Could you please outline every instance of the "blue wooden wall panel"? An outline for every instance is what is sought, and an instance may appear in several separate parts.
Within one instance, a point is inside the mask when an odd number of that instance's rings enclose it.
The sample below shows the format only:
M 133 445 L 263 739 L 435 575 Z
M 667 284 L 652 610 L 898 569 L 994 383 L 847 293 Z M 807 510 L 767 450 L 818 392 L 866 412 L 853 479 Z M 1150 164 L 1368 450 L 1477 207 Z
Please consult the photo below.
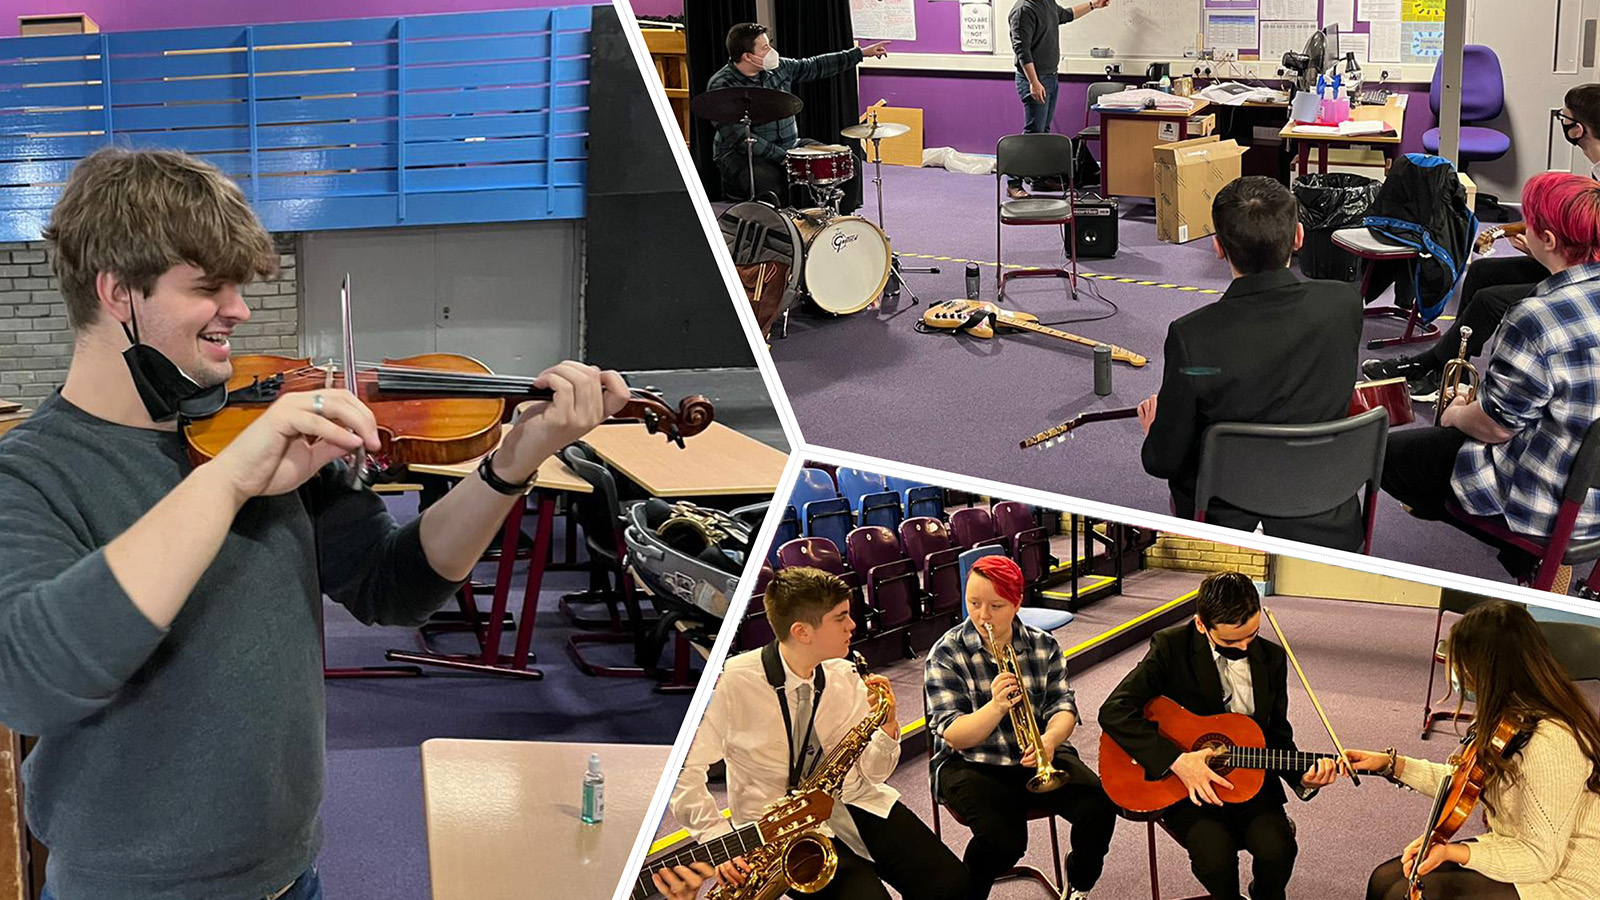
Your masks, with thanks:
M 386 18 L 0 40 L 0 241 L 36 239 L 73 165 L 104 144 L 182 149 L 209 161 L 238 182 L 272 231 L 582 217 L 585 197 L 590 6 Z

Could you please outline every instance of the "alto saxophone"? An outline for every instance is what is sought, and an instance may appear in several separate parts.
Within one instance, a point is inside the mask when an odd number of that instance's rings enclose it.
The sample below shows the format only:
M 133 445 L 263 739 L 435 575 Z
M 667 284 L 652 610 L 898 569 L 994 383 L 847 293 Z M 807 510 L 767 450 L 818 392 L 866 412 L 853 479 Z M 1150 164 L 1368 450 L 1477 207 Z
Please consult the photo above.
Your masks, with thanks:
M 706 900 L 774 900 L 790 890 L 813 894 L 828 885 L 837 870 L 837 856 L 829 837 L 813 828 L 765 842 L 743 857 L 750 869 L 744 882 L 736 886 L 720 882 L 706 895 Z M 790 796 L 821 790 L 837 796 L 842 792 L 844 780 L 868 745 L 874 732 L 881 728 L 888 717 L 890 688 L 881 684 L 868 684 L 867 688 L 874 703 L 872 711 L 846 734 Z M 852 660 L 861 676 L 867 675 L 866 663 L 859 653 L 852 653 Z

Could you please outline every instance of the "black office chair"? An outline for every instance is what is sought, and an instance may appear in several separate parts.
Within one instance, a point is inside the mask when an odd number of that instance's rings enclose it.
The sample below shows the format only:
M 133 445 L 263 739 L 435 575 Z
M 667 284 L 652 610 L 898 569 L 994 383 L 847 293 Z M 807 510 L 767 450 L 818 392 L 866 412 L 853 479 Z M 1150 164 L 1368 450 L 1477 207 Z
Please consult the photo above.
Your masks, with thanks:
M 640 605 L 639 596 L 624 565 L 623 520 L 614 476 L 585 443 L 577 442 L 562 449 L 560 456 L 576 475 L 593 487 L 593 493 L 574 498 L 574 511 L 582 528 L 591 566 L 592 591 L 606 595 L 612 603 L 619 603 L 625 612 L 625 626 L 622 630 L 603 632 L 580 632 L 568 638 L 567 651 L 580 670 L 591 676 L 614 677 L 647 677 L 655 661 L 642 659 L 648 645 L 648 630 Z M 582 648 L 587 644 L 634 644 L 637 666 L 610 666 L 591 662 L 585 658 Z M 533 613 L 524 609 L 524 617 Z
M 1195 519 L 1202 522 L 1212 500 L 1219 500 L 1265 518 L 1296 518 L 1328 512 L 1362 492 L 1365 529 L 1363 552 L 1370 552 L 1376 509 L 1376 498 L 1382 473 L 1388 426 L 1388 412 L 1380 408 L 1347 419 L 1308 425 L 1274 425 L 1219 423 L 1208 427 L 1203 437 L 1195 499 Z
M 996 242 L 996 298 L 1003 301 L 1006 282 L 1011 278 L 1030 277 L 1061 277 L 1068 278 L 1072 297 L 1077 298 L 1076 224 L 1070 198 L 1074 189 L 1074 145 L 1072 137 L 1050 133 L 1006 135 L 997 143 L 996 180 L 997 193 Z M 1065 241 L 1071 268 L 1028 268 L 1007 272 L 1003 261 L 1001 232 L 1005 226 L 1045 225 L 1071 229 L 1071 239 Z M 1068 189 L 1065 197 L 1031 197 L 1016 200 L 1006 199 L 1005 183 L 1008 176 L 1035 178 L 1060 177 Z

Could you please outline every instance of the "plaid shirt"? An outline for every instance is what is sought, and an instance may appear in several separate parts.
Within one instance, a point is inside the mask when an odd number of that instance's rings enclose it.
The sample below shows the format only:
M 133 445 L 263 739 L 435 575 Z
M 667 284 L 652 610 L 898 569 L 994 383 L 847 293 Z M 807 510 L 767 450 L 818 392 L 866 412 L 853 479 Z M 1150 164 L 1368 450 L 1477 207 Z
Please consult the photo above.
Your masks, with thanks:
M 713 74 L 707 85 L 707 91 L 733 87 L 758 87 L 788 91 L 794 83 L 830 77 L 848 70 L 861 62 L 863 55 L 861 49 L 853 47 L 847 50 L 800 59 L 782 58 L 776 70 L 759 72 L 754 76 L 745 76 L 730 63 Z M 753 126 L 752 131 L 755 141 L 752 148 L 754 157 L 782 164 L 787 150 L 796 146 L 799 138 L 796 120 L 791 116 L 772 123 Z M 735 151 L 743 154 L 744 130 L 740 124 L 724 124 L 717 128 L 713 146 L 714 158 L 719 159 Z
M 1458 453 L 1452 478 L 1453 490 L 1467 512 L 1483 516 L 1503 516 L 1513 531 L 1543 537 L 1552 532 L 1565 482 L 1587 428 L 1600 417 L 1600 262 L 1572 267 L 1541 282 L 1532 296 L 1511 307 L 1498 330 L 1498 344 L 1480 384 L 1478 399 L 1489 418 L 1515 435 L 1502 445 L 1468 440 Z M 1590 540 L 1600 535 L 1600 496 L 1590 491 L 1576 520 L 1573 540 Z
M 934 738 L 932 769 L 934 776 L 945 759 L 958 753 L 970 762 L 1003 765 L 1020 765 L 1022 752 L 1009 714 L 980 744 L 958 752 L 942 739 L 946 728 L 959 717 L 973 712 L 991 698 L 990 686 L 999 673 L 998 666 L 984 645 L 978 629 L 969 618 L 945 633 L 930 650 L 925 667 L 925 704 L 927 725 Z M 1066 711 L 1077 714 L 1073 691 L 1069 688 L 1064 653 L 1053 635 L 1015 620 L 1011 645 L 1016 654 L 1021 676 L 1041 732 L 1056 713 Z

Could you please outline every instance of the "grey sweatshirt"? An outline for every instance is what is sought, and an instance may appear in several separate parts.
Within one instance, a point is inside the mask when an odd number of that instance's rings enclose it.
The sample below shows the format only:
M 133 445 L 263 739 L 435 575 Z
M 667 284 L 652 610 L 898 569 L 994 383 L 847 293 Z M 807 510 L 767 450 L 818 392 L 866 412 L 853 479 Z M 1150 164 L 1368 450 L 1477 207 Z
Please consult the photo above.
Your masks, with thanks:
M 1074 15 L 1071 8 L 1058 6 L 1055 0 L 1018 0 L 1008 16 L 1016 70 L 1021 73 L 1025 64 L 1032 62 L 1038 76 L 1058 74 L 1060 60 L 1059 25 L 1073 21 Z
M 320 658 L 318 544 L 322 589 L 366 623 L 417 624 L 447 599 L 454 585 L 435 574 L 423 556 L 417 522 L 399 528 L 376 495 L 342 486 L 340 465 L 331 466 L 298 492 L 252 500 L 240 511 L 219 553 L 168 630 L 157 628 L 139 613 L 107 567 L 103 548 L 157 503 L 191 470 L 180 435 L 115 425 L 81 411 L 56 394 L 0 442 L 0 722 L 40 739 L 24 765 L 28 823 L 49 851 L 47 879 L 58 900 L 168 900 L 261 897 L 287 884 L 311 864 L 320 846 L 325 712 Z

